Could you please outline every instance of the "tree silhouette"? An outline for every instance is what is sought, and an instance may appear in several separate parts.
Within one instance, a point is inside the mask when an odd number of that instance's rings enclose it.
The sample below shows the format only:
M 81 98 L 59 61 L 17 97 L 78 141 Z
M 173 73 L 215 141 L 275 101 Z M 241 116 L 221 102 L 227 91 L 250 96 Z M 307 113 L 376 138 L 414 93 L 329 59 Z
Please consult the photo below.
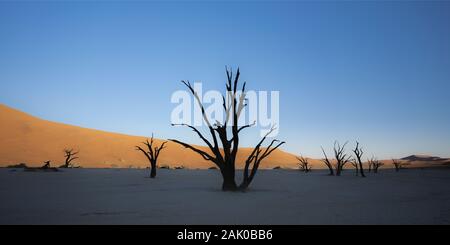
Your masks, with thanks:
M 50 165 L 51 161 L 49 160 L 44 162 L 45 164 L 40 168 L 43 169 L 48 169 L 52 167 Z
M 362 177 L 365 177 L 364 171 L 361 159 L 362 158 L 363 152 L 362 148 L 359 146 L 359 142 L 357 140 L 355 148 L 353 151 L 354 153 L 356 158 L 354 160 L 352 164 L 356 167 L 356 170 L 357 172 L 359 168 L 360 173 Z
M 379 166 L 380 167 L 384 165 L 384 163 L 383 163 L 375 158 L 376 157 L 372 157 L 372 158 L 368 160 L 369 169 L 372 169 L 374 173 L 378 173 Z
M 395 169 L 396 173 L 397 172 L 401 169 L 403 164 L 402 163 L 401 161 L 396 159 L 392 159 L 392 164 L 394 165 Z
M 326 165 L 329 170 L 329 175 L 333 176 L 334 174 L 333 166 L 331 162 L 328 158 L 322 146 L 321 148 L 324 155 L 324 159 L 323 157 L 322 162 Z
M 336 162 L 335 166 L 336 170 L 336 176 L 340 176 L 341 173 L 345 164 L 349 162 L 351 157 L 345 153 L 345 147 L 348 142 L 344 143 L 342 146 L 338 143 L 340 142 L 335 141 L 334 146 L 334 153 Z
M 357 177 L 359 174 L 359 167 L 358 160 L 354 158 L 353 157 L 350 161 L 350 162 L 355 169 L 355 173 Z
M 156 176 L 156 171 L 157 161 L 160 154 L 161 150 L 165 148 L 165 143 L 166 145 L 167 141 L 165 141 L 159 146 L 154 146 L 155 144 L 153 134 L 152 135 L 150 142 L 149 142 L 147 138 L 146 141 L 142 143 L 145 144 L 147 148 L 146 150 L 140 147 L 141 146 L 136 146 L 136 150 L 140 151 L 146 156 L 150 163 L 151 172 L 150 173 L 150 178 L 155 178 Z
M 306 173 L 312 170 L 311 169 L 311 168 L 309 164 L 309 160 L 301 155 L 298 157 L 296 157 L 299 162 L 299 167 L 300 171 L 302 171 Z
M 78 151 L 77 150 L 75 153 L 73 149 L 67 149 L 67 148 L 63 150 L 63 151 L 65 155 L 65 161 L 64 165 L 61 166 L 61 168 L 70 168 L 74 167 L 74 164 L 71 162 L 74 160 L 80 158 L 74 155 L 76 155 L 80 152 Z
M 243 180 L 239 187 L 236 183 L 235 178 L 236 158 L 239 148 L 239 134 L 245 129 L 254 125 L 256 123 L 238 126 L 238 120 L 243 110 L 247 105 L 245 102 L 246 98 L 245 88 L 246 84 L 245 81 L 239 90 L 238 87 L 240 72 L 238 68 L 235 76 L 233 78 L 233 71 L 226 68 L 227 81 L 226 84 L 226 94 L 222 96 L 223 102 L 222 106 L 225 115 L 225 119 L 222 123 L 217 121 L 212 125 L 206 114 L 204 106 L 201 101 L 199 96 L 189 81 L 182 81 L 192 94 L 201 110 L 203 120 L 208 128 L 210 139 L 207 139 L 196 127 L 186 124 L 171 124 L 174 126 L 185 126 L 193 130 L 197 135 L 207 146 L 208 150 L 206 151 L 175 139 L 170 140 L 187 148 L 199 154 L 203 159 L 213 162 L 220 170 L 223 180 L 222 191 L 230 191 L 245 190 L 249 186 L 255 175 L 262 160 L 263 160 L 284 143 L 274 139 L 266 148 L 261 147 L 266 138 L 274 131 L 274 127 L 264 136 L 254 148 L 246 160 L 243 172 Z M 224 99 L 227 95 L 228 100 Z
M 371 172 L 373 168 L 373 164 L 375 160 L 375 157 L 374 159 L 373 155 L 371 159 L 367 159 L 368 168 L 369 172 Z

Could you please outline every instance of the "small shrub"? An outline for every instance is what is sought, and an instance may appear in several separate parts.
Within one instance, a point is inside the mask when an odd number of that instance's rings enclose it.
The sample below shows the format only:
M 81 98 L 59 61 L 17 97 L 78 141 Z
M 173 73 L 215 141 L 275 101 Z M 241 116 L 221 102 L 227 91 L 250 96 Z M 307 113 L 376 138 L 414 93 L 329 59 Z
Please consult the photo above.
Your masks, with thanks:
M 20 164 L 10 165 L 6 167 L 8 168 L 27 168 L 27 167 L 26 163 L 18 163 Z

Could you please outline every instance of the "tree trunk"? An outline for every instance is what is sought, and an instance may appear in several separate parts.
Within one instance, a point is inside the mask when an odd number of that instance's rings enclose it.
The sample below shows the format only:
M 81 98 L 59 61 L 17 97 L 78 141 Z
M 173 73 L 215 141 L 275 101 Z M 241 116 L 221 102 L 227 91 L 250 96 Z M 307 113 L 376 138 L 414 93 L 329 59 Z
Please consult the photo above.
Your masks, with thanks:
M 334 172 L 332 168 L 330 167 L 329 166 L 329 171 L 330 171 L 329 175 L 332 176 L 334 175 Z
M 365 177 L 364 171 L 361 161 L 359 161 L 359 170 L 362 177 Z
M 251 182 L 252 181 L 245 180 L 240 184 L 239 189 L 240 190 L 242 190 L 243 191 L 247 189 Z
M 237 191 L 238 189 L 237 185 L 235 181 L 235 174 L 233 170 L 234 169 L 226 168 L 221 171 L 223 177 L 223 181 L 222 190 L 225 191 Z
M 151 169 L 150 178 L 155 178 L 156 176 L 156 161 L 155 163 L 151 163 Z
M 236 183 L 234 179 L 234 178 L 229 177 L 225 178 L 225 176 L 223 180 L 222 190 L 225 191 L 234 191 L 238 190 Z

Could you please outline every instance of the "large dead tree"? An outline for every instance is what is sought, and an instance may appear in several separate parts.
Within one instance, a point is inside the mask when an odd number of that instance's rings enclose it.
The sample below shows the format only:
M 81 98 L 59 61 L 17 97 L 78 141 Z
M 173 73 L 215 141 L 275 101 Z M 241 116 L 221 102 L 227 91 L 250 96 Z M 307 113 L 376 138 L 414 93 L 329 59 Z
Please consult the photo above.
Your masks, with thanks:
M 296 157 L 299 162 L 299 170 L 304 172 L 306 173 L 310 171 L 311 171 L 311 166 L 309 164 L 309 160 L 301 155 L 298 157 Z
M 76 152 L 72 149 L 67 149 L 67 148 L 63 151 L 65 155 L 65 161 L 64 165 L 61 166 L 61 168 L 70 168 L 74 167 L 74 163 L 73 165 L 72 161 L 77 159 L 80 157 L 76 156 L 79 152 L 80 151 L 76 151 Z
M 167 141 L 164 141 L 160 146 L 156 146 L 156 145 L 154 141 L 153 133 L 150 142 L 147 138 L 145 142 L 142 143 L 146 146 L 146 149 L 141 148 L 140 146 L 136 146 L 136 150 L 141 151 L 146 157 L 149 160 L 151 172 L 150 173 L 150 178 L 155 178 L 156 176 L 157 161 L 160 154 L 161 150 L 165 148 L 165 143 L 166 145 Z
M 363 152 L 362 148 L 359 146 L 359 142 L 357 140 L 355 148 L 353 151 L 355 155 L 354 164 L 355 166 L 356 164 L 356 170 L 358 173 L 358 168 L 362 177 L 365 177 L 363 166 L 361 158 L 362 158 Z
M 323 157 L 322 161 L 327 167 L 329 171 L 329 175 L 333 176 L 334 174 L 333 166 L 332 163 L 328 158 L 328 157 L 325 152 L 322 146 L 321 148 L 324 155 L 324 159 Z
M 274 129 L 274 127 L 266 134 L 262 138 L 252 151 L 245 162 L 243 173 L 243 180 L 241 184 L 237 185 L 235 179 L 236 158 L 239 148 L 239 134 L 245 129 L 255 124 L 238 125 L 238 121 L 242 111 L 247 106 L 245 89 L 246 83 L 244 82 L 241 88 L 238 90 L 240 73 L 239 69 L 234 77 L 232 71 L 227 68 L 226 71 L 227 78 L 226 87 L 226 95 L 222 95 L 223 103 L 223 110 L 225 117 L 223 122 L 216 122 L 212 125 L 205 112 L 205 108 L 198 94 L 189 81 L 182 81 L 192 94 L 201 110 L 203 120 L 208 128 L 209 135 L 209 139 L 202 134 L 199 129 L 191 125 L 185 124 L 173 124 L 173 126 L 185 126 L 193 130 L 197 135 L 207 146 L 209 150 L 204 150 L 184 142 L 174 139 L 169 139 L 197 153 L 204 159 L 212 162 L 219 168 L 223 178 L 222 190 L 229 191 L 245 190 L 249 186 L 255 175 L 261 162 L 275 150 L 285 143 L 274 139 L 267 147 L 262 148 L 262 144 Z
M 394 165 L 396 173 L 397 172 L 402 168 L 403 163 L 400 161 L 402 160 L 392 159 L 392 164 Z

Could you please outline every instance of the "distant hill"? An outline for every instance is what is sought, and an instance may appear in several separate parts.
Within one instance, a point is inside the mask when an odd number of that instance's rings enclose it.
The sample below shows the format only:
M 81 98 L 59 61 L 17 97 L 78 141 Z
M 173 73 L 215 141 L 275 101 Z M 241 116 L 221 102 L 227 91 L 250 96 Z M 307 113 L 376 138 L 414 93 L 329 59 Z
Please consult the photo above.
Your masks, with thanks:
M 401 159 L 401 160 L 414 161 L 446 161 L 450 159 L 446 158 L 443 158 L 431 156 L 425 155 L 412 155 L 402 158 Z
M 399 159 L 403 161 L 411 167 L 429 167 L 446 166 L 450 166 L 450 158 L 442 158 L 433 156 L 425 155 L 412 155 Z

